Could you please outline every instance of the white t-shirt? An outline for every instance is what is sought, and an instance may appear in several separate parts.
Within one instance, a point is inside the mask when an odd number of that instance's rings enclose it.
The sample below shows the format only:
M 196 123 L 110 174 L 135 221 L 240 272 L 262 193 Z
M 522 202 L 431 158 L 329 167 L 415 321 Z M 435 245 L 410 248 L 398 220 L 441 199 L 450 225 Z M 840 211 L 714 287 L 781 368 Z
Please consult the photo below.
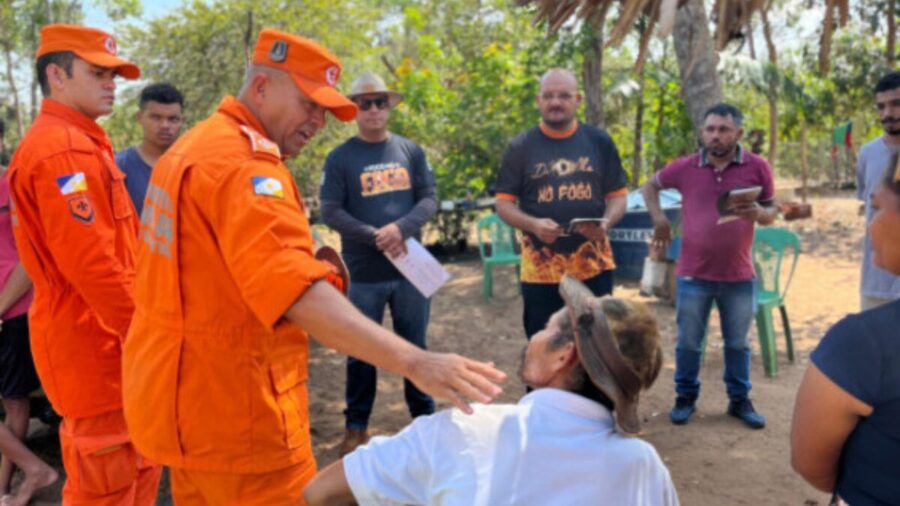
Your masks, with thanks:
M 652 446 L 644 441 L 624 436 L 615 431 L 611 413 L 603 406 L 579 395 L 557 389 L 545 388 L 531 392 L 514 405 L 474 405 L 474 415 L 467 415 L 457 410 L 446 410 L 431 416 L 418 418 L 394 437 L 377 437 L 344 458 L 345 475 L 356 500 L 362 505 L 442 505 L 446 506 L 567 505 L 678 506 L 678 498 L 667 469 Z

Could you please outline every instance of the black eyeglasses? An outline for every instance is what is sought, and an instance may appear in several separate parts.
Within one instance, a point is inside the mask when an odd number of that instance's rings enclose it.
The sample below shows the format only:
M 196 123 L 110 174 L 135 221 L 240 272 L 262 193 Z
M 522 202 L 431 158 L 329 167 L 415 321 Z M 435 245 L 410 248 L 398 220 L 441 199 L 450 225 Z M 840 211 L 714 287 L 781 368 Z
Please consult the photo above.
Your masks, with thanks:
M 567 102 L 571 100 L 575 97 L 575 94 L 568 92 L 544 92 L 541 96 L 542 100 L 547 101 L 551 101 L 554 99 L 558 99 L 561 101 Z
M 383 110 L 387 108 L 389 104 L 389 100 L 388 97 L 377 97 L 379 98 L 367 99 L 356 99 L 355 102 L 359 108 L 364 111 L 368 111 L 373 105 L 379 110 Z

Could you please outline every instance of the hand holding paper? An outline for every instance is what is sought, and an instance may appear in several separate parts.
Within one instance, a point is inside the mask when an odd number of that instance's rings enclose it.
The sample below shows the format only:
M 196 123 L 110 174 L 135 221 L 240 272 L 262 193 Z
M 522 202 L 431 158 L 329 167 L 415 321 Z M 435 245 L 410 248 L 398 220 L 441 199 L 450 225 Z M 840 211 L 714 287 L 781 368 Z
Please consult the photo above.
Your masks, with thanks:
M 404 244 L 406 252 L 393 258 L 387 251 L 383 252 L 391 262 L 426 298 L 431 296 L 450 279 L 450 275 L 432 255 L 415 238 L 408 238 Z
M 376 230 L 375 237 L 376 247 L 387 254 L 389 258 L 394 258 L 406 253 L 406 247 L 403 240 L 401 231 L 395 223 L 390 223 Z

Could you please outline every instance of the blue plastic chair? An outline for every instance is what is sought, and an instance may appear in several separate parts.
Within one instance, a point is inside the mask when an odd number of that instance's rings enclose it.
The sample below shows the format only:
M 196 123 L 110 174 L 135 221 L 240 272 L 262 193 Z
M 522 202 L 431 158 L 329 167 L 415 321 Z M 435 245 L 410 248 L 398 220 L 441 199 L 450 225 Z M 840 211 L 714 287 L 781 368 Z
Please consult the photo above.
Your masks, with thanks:
M 495 265 L 515 264 L 517 276 L 521 258 L 515 251 L 516 236 L 514 229 L 505 222 L 496 214 L 491 214 L 479 220 L 477 224 L 477 236 L 480 256 L 483 264 L 483 298 L 492 298 L 492 270 Z

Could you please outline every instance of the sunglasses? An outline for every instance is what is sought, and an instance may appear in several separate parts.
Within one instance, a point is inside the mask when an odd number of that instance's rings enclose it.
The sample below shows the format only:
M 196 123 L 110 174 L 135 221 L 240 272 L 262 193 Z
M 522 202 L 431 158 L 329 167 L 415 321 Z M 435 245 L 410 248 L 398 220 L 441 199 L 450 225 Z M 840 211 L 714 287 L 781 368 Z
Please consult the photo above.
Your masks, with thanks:
M 377 97 L 379 98 L 367 99 L 356 99 L 355 102 L 360 110 L 366 111 L 370 110 L 373 105 L 379 110 L 383 110 L 387 108 L 389 104 L 389 100 L 388 97 Z

